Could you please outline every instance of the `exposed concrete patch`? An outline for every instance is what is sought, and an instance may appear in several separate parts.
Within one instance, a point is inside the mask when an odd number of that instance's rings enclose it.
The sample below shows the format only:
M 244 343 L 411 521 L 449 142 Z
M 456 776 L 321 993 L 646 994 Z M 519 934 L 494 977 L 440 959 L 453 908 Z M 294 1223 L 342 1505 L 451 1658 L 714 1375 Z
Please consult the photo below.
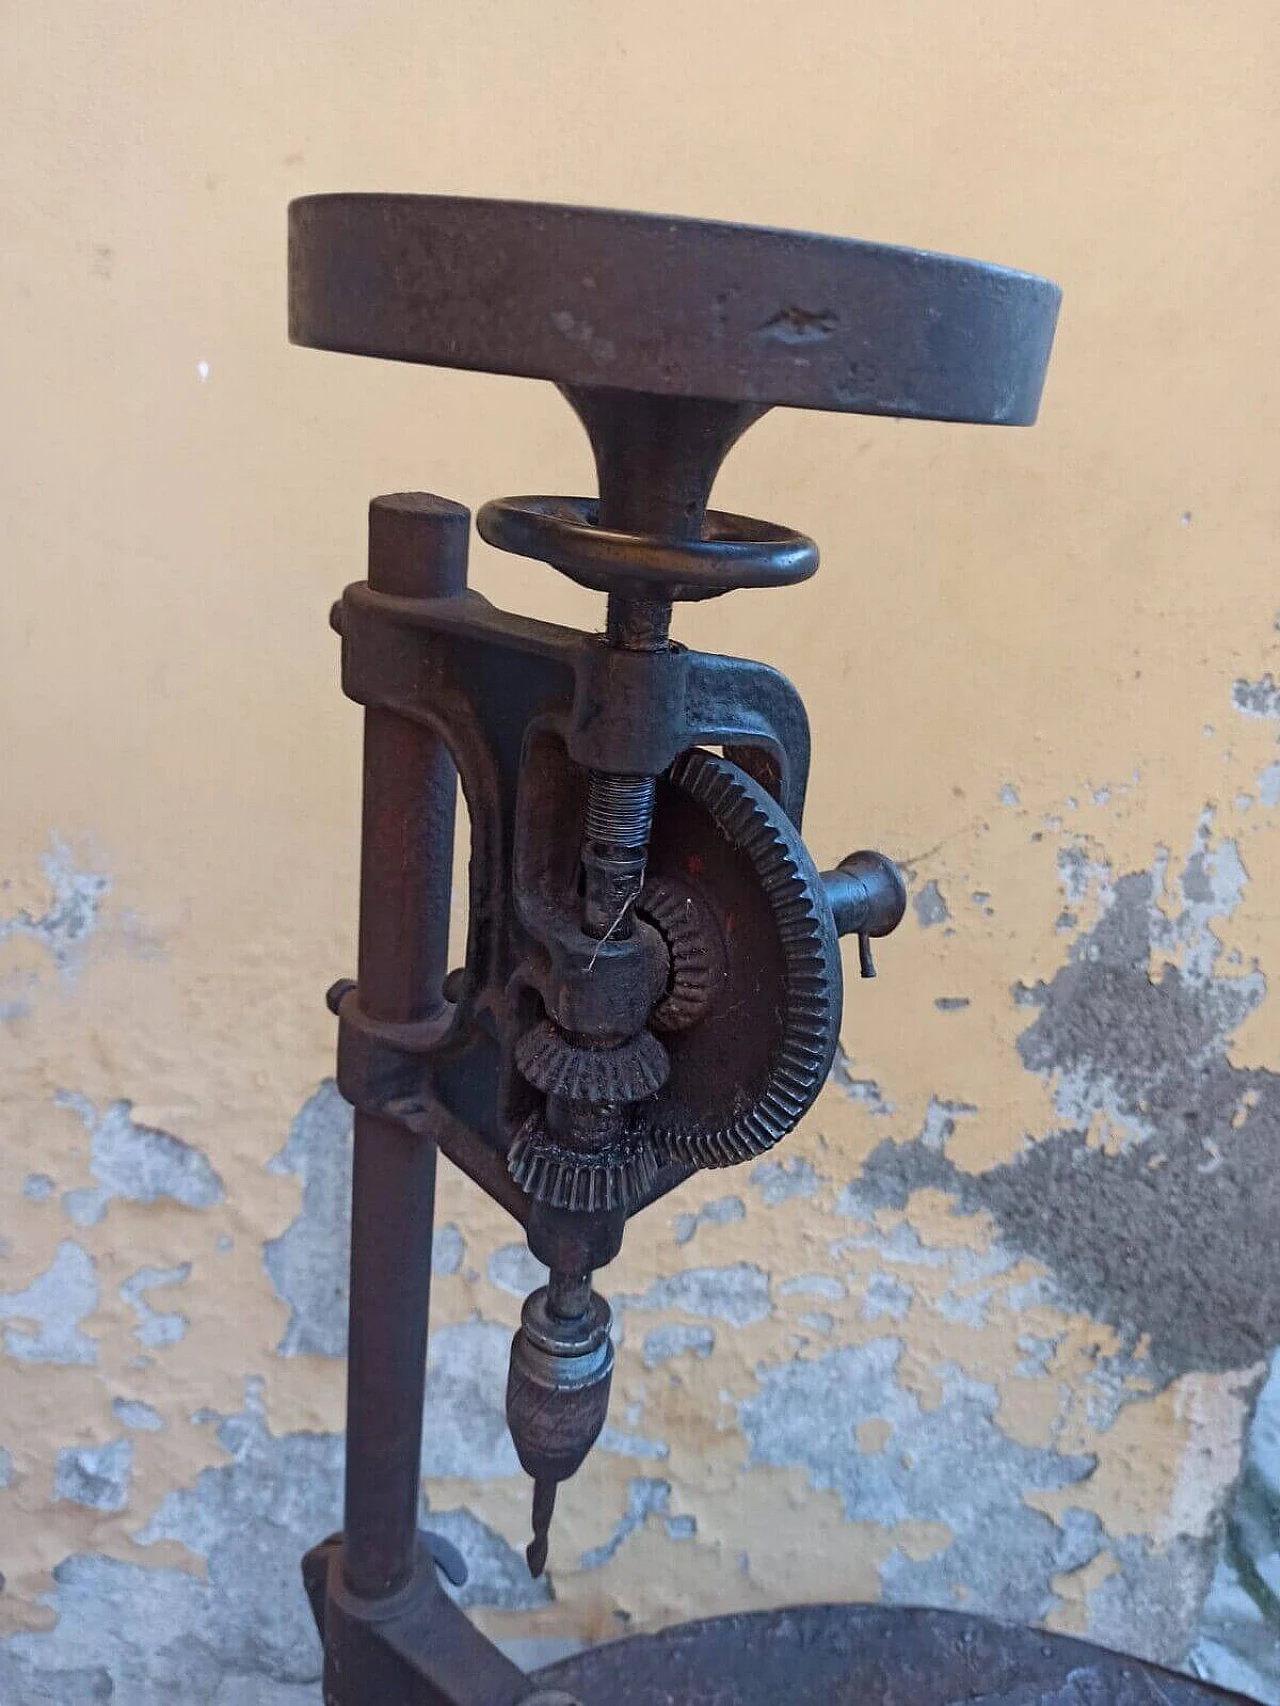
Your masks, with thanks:
M 297 1113 L 283 1148 L 268 1164 L 269 1172 L 299 1176 L 302 1181 L 302 1202 L 298 1215 L 284 1233 L 264 1246 L 263 1263 L 279 1296 L 291 1307 L 291 1318 L 277 1349 L 281 1355 L 316 1355 L 339 1358 L 346 1354 L 348 1291 L 349 1287 L 352 1111 L 331 1079 L 325 1080 Z
M 682 1355 L 689 1354 L 702 1361 L 711 1354 L 715 1346 L 715 1333 L 712 1327 L 678 1323 L 656 1328 L 646 1335 L 642 1344 L 642 1360 L 645 1368 L 652 1370 Z
M 169 1494 L 138 1538 L 142 1545 L 173 1539 L 207 1562 L 207 1576 L 91 1555 L 68 1557 L 55 1571 L 56 1590 L 48 1600 L 59 1616 L 51 1632 L 18 1634 L 0 1646 L 0 1700 L 68 1706 L 112 1700 L 140 1706 L 299 1706 L 316 1701 L 321 1653 L 297 1568 L 302 1551 L 339 1526 L 343 1451 L 339 1434 L 270 1434 L 263 1414 L 260 1382 L 248 1381 L 244 1411 L 218 1421 L 218 1438 L 230 1461 L 201 1472 L 192 1486 Z M 466 1509 L 430 1513 L 429 1524 L 455 1543 L 467 1558 L 471 1578 L 458 1596 L 463 1604 L 527 1609 L 547 1602 L 550 1588 L 530 1581 L 522 1556 Z
M 439 1276 L 454 1276 L 461 1270 L 467 1247 L 465 1237 L 454 1223 L 445 1223 L 435 1227 L 432 1251 L 432 1274 Z
M 1020 1445 L 1004 1434 L 995 1420 L 1000 1402 L 994 1387 L 970 1378 L 952 1364 L 935 1369 L 943 1388 L 942 1402 L 930 1412 L 896 1378 L 904 1343 L 897 1337 L 882 1337 L 860 1346 L 836 1348 L 813 1360 L 779 1364 L 758 1370 L 759 1393 L 738 1404 L 739 1420 L 749 1443 L 751 1463 L 802 1468 L 814 1488 L 838 1492 L 848 1519 L 892 1527 L 911 1520 L 945 1524 L 954 1537 L 950 1545 L 926 1559 L 913 1558 L 896 1548 L 880 1568 L 883 1595 L 889 1602 L 954 1606 L 961 1592 L 968 1608 L 1027 1622 L 1043 1617 L 1054 1605 L 1052 1577 L 1087 1562 L 1099 1547 L 1089 1522 L 1056 1523 L 1023 1502 L 1032 1489 L 1058 1489 L 1087 1479 L 1095 1459 Z M 879 1451 L 862 1450 L 856 1424 L 874 1416 L 886 1424 Z
M 868 1276 L 865 1288 L 861 1312 L 864 1319 L 868 1321 L 886 1318 L 896 1321 L 902 1321 L 909 1311 L 913 1296 L 911 1288 L 890 1274 L 876 1272 Z
M 779 1297 L 801 1296 L 822 1298 L 831 1301 L 843 1299 L 846 1294 L 846 1287 L 840 1279 L 830 1274 L 814 1272 L 800 1274 L 780 1282 L 776 1287 Z
M 597 1444 L 600 1450 L 610 1454 L 633 1458 L 660 1461 L 666 1460 L 670 1455 L 670 1448 L 665 1442 L 622 1430 L 607 1424 L 601 1431 Z
M 637 1477 L 629 1483 L 627 1508 L 608 1539 L 599 1546 L 581 1555 L 580 1564 L 585 1571 L 599 1568 L 613 1557 L 627 1538 L 654 1516 L 662 1518 L 667 1537 L 673 1540 L 690 1539 L 696 1534 L 696 1519 L 686 1515 L 670 1516 L 671 1484 L 664 1480 Z
M 790 1200 L 812 1198 L 820 1189 L 822 1182 L 812 1164 L 803 1157 L 796 1156 L 785 1160 L 760 1162 L 751 1169 L 748 1181 L 759 1191 L 764 1207 L 774 1207 Z
M 1206 1546 L 1202 1537 L 1178 1534 L 1165 1546 L 1154 1545 L 1148 1537 L 1130 1536 L 1118 1541 L 1109 1538 L 1104 1545 L 1119 1566 L 1087 1595 L 1089 1639 L 1167 1665 L 1185 1668 L 1188 1628 L 1194 1626 L 1206 1579 Z
M 1037 995 L 1041 1014 L 1018 1042 L 1026 1066 L 1054 1079 L 1058 1106 L 1073 1126 L 1032 1145 L 1018 1161 L 987 1173 L 969 1192 L 996 1220 L 1009 1244 L 1045 1262 L 1070 1300 L 1126 1332 L 1150 1335 L 1152 1360 L 1168 1373 L 1247 1367 L 1280 1341 L 1280 1171 L 1280 1074 L 1233 1067 L 1227 1053 L 1232 1032 L 1265 996 L 1259 975 L 1225 976 L 1215 969 L 1221 950 L 1209 924 L 1236 906 L 1245 876 L 1233 843 L 1210 848 L 1203 824 L 1181 878 L 1181 908 L 1172 921 L 1159 909 L 1153 873 L 1122 876 L 1099 922 L 1074 947 L 1069 961 Z M 1096 1111 L 1137 1133 L 1141 1141 L 1104 1148 L 1089 1143 L 1088 1122 Z M 1182 948 L 1185 960 L 1152 974 L 1154 954 Z
M 1224 1544 L 1188 1657 L 1189 1667 L 1201 1677 L 1248 1694 L 1270 1706 L 1280 1706 L 1280 1353 L 1276 1355 L 1258 1399 L 1247 1439 L 1244 1466 L 1227 1515 Z
M 1263 718 L 1280 718 L 1280 685 L 1269 672 L 1255 682 L 1240 678 L 1233 684 L 1232 697 L 1236 709 L 1248 716 Z
M 872 1115 L 887 1116 L 894 1112 L 894 1105 L 886 1099 L 880 1086 L 872 1079 L 857 1075 L 855 1060 L 838 1043 L 833 1060 L 830 1081 L 851 1101 Z
M 33 939 L 48 951 L 60 973 L 74 975 L 85 945 L 97 927 L 102 900 L 111 889 L 111 878 L 106 873 L 79 869 L 71 847 L 54 832 L 49 851 L 41 856 L 40 864 L 49 889 L 49 900 L 43 912 L 37 915 L 24 908 L 0 922 L 0 942 L 16 935 Z
M 772 1313 L 768 1275 L 755 1264 L 739 1263 L 729 1266 L 691 1269 L 656 1279 L 643 1294 L 615 1298 L 616 1311 L 674 1309 L 699 1318 L 724 1322 L 735 1327 L 744 1327 L 765 1319 Z
M 279 1297 L 290 1306 L 291 1317 L 277 1349 L 284 1356 L 313 1355 L 342 1359 L 346 1354 L 349 1287 L 352 1130 L 352 1111 L 332 1079 L 324 1080 L 302 1106 L 292 1124 L 284 1146 L 267 1165 L 270 1173 L 300 1177 L 303 1197 L 298 1214 L 283 1234 L 263 1245 L 263 1264 Z M 435 1228 L 432 1253 L 432 1274 L 451 1276 L 461 1269 L 467 1247 L 459 1228 L 447 1222 Z
M 523 1552 L 518 1550 L 464 1507 L 440 1512 L 432 1511 L 424 1505 L 422 1523 L 451 1542 L 465 1558 L 468 1569 L 468 1581 L 459 1589 L 448 1588 L 452 1598 L 464 1608 L 493 1607 L 514 1611 L 535 1609 L 551 1602 L 555 1597 L 548 1577 L 531 1578 Z
M 548 1270 L 532 1253 L 525 1242 L 521 1241 L 503 1246 L 494 1251 L 489 1258 L 486 1269 L 488 1280 L 499 1289 L 515 1297 L 522 1299 L 547 1282 Z
M 61 1242 L 50 1266 L 22 1291 L 0 1294 L 0 1322 L 33 1322 L 35 1332 L 15 1326 L 5 1327 L 4 1344 L 7 1354 L 23 1362 L 93 1365 L 97 1360 L 97 1343 L 80 1330 L 80 1322 L 98 1308 L 99 1294 L 94 1262 L 82 1246 L 71 1240 Z
M 121 1298 L 129 1304 L 137 1317 L 134 1335 L 147 1349 L 157 1349 L 179 1342 L 185 1335 L 189 1325 L 188 1318 L 179 1312 L 160 1312 L 153 1309 L 146 1296 L 149 1291 L 183 1284 L 190 1275 L 191 1264 L 184 1263 L 167 1270 L 145 1265 L 123 1282 L 119 1289 Z
M 427 1479 L 445 1477 L 485 1480 L 521 1474 L 506 1422 L 504 1404 L 511 1336 L 510 1329 L 494 1323 L 478 1321 L 435 1327 L 430 1335 L 423 1445 L 423 1474 Z
M 912 904 L 919 924 L 926 929 L 949 921 L 951 917 L 950 908 L 936 880 L 930 878 L 912 898 Z
M 1245 877 L 1233 843 L 1211 844 L 1206 817 L 1174 890 L 1173 916 L 1156 905 L 1166 878 L 1163 867 L 1114 879 L 1097 860 L 1068 861 L 1066 883 L 1102 901 L 1102 914 L 1051 981 L 1026 994 L 1039 1015 L 1018 1041 L 1024 1064 L 1051 1080 L 1065 1128 L 1027 1146 L 1020 1158 L 976 1176 L 962 1172 L 945 1153 L 945 1130 L 925 1131 L 906 1144 L 881 1143 L 839 1200 L 840 1211 L 867 1216 L 879 1208 L 902 1209 L 916 1189 L 947 1191 L 962 1211 L 990 1213 L 1009 1252 L 1031 1256 L 1049 1268 L 1057 1294 L 1122 1332 L 1131 1348 L 1149 1334 L 1151 1363 L 1166 1379 L 1194 1369 L 1221 1371 L 1255 1364 L 1280 1340 L 1280 1200 L 1280 1074 L 1234 1067 L 1227 1054 L 1232 1032 L 1265 997 L 1265 984 L 1258 974 L 1224 975 L 1212 923 L 1237 905 Z M 1105 1119 L 1124 1139 L 1100 1147 L 1089 1129 L 1096 1116 Z
M 162 1431 L 165 1425 L 162 1416 L 150 1405 L 142 1401 L 118 1398 L 113 1401 L 112 1410 L 117 1419 L 126 1427 L 134 1431 L 155 1432 Z
M 223 1200 L 225 1193 L 223 1182 L 199 1149 L 166 1132 L 133 1122 L 129 1101 L 114 1102 L 102 1113 L 86 1098 L 74 1092 L 59 1092 L 55 1099 L 59 1105 L 76 1111 L 90 1135 L 90 1168 L 99 1186 L 69 1191 L 62 1197 L 64 1209 L 76 1224 L 86 1226 L 100 1222 L 110 1202 L 117 1199 L 146 1203 L 167 1199 L 201 1211 Z
M 745 1219 L 746 1207 L 739 1196 L 724 1196 L 704 1205 L 694 1213 L 683 1213 L 677 1216 L 674 1223 L 675 1242 L 680 1246 L 690 1242 L 700 1226 L 733 1224 Z
M 101 1512 L 120 1512 L 128 1507 L 132 1473 L 133 1449 L 132 1441 L 121 1439 L 98 1447 L 67 1447 L 58 1451 L 55 1469 L 53 1495 L 54 1502 L 69 1501 Z

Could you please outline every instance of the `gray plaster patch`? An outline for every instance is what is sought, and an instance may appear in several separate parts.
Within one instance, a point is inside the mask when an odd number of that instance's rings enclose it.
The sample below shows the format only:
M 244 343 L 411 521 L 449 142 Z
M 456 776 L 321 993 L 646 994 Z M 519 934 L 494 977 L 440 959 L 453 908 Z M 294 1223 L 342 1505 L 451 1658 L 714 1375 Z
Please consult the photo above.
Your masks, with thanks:
M 680 1246 L 689 1243 L 702 1225 L 721 1225 L 739 1222 L 745 1218 L 746 1208 L 741 1198 L 736 1196 L 725 1196 L 705 1204 L 694 1213 L 684 1213 L 677 1216 L 674 1225 L 675 1242 Z
M 777 1284 L 778 1295 L 782 1297 L 799 1296 L 821 1298 L 830 1301 L 842 1300 L 846 1294 L 846 1287 L 838 1277 L 827 1273 L 811 1272 L 793 1276 Z
M 177 1311 L 165 1312 L 155 1310 L 147 1297 L 148 1291 L 182 1285 L 190 1275 L 191 1263 L 185 1263 L 169 1269 L 146 1266 L 139 1269 L 122 1283 L 119 1289 L 121 1298 L 131 1306 L 137 1318 L 134 1335 L 147 1349 L 157 1349 L 179 1342 L 185 1335 L 189 1325 L 188 1317 Z
M 1257 1363 L 1280 1338 L 1280 1168 L 1280 1074 L 1231 1064 L 1231 1034 L 1266 996 L 1260 975 L 1225 973 L 1213 924 L 1237 904 L 1246 879 L 1233 843 L 1212 844 L 1206 816 L 1179 877 L 1169 883 L 1164 866 L 1115 878 L 1092 857 L 1069 877 L 1103 904 L 1097 923 L 1074 942 L 1067 961 L 1049 982 L 1026 993 L 1037 1015 L 1018 1041 L 1023 1062 L 1052 1083 L 1062 1128 L 1029 1144 L 1017 1159 L 976 1176 L 964 1172 L 922 1134 L 908 1144 L 879 1144 L 837 1206 L 865 1218 L 879 1208 L 903 1209 L 914 1191 L 925 1188 L 951 1194 L 958 1212 L 986 1212 L 996 1223 L 1002 1248 L 1046 1266 L 1056 1295 L 1118 1329 L 1130 1348 L 1149 1334 L 1151 1364 L 1167 1378 L 1192 1369 L 1221 1371 Z M 1090 1139 L 1090 1123 L 1101 1116 L 1122 1139 L 1102 1147 Z M 1155 903 L 1165 890 L 1174 901 L 1172 916 Z M 1182 958 L 1157 967 L 1157 954 Z
M 1280 762 L 1268 765 L 1258 777 L 1258 798 L 1261 804 L 1271 810 L 1280 805 Z
M 95 1447 L 67 1447 L 59 1450 L 56 1460 L 53 1494 L 54 1502 L 69 1501 L 102 1512 L 120 1512 L 128 1507 L 132 1472 L 133 1444 L 126 1438 Z
M 896 1379 L 903 1341 L 886 1336 L 860 1346 L 833 1349 L 818 1358 L 763 1367 L 757 1373 L 759 1392 L 738 1405 L 739 1420 L 750 1447 L 750 1463 L 802 1468 L 814 1489 L 836 1491 L 849 1521 L 870 1521 L 889 1528 L 909 1520 L 943 1523 L 952 1531 L 953 1541 L 933 1556 L 919 1561 L 894 1548 L 880 1569 L 883 1596 L 887 1602 L 955 1606 L 957 1590 L 967 1592 L 966 1608 L 1028 1623 L 1043 1618 L 1055 1603 L 1051 1578 L 1086 1562 L 1097 1550 L 1096 1541 L 1035 1511 L 1023 1501 L 1028 1491 L 1064 1488 L 1089 1478 L 1096 1460 L 1018 1444 L 999 1429 L 997 1391 L 948 1364 L 935 1369 L 943 1388 L 942 1402 L 930 1411 Z M 857 1426 L 872 1417 L 888 1425 L 882 1449 L 870 1453 L 859 1448 Z
M 1246 1443 L 1244 1466 L 1227 1515 L 1224 1543 L 1187 1659 L 1192 1672 L 1220 1685 L 1247 1693 L 1268 1706 L 1280 1706 L 1280 1356 L 1277 1352 L 1258 1398 Z
M 881 1086 L 872 1079 L 858 1075 L 854 1059 L 838 1043 L 833 1059 L 830 1080 L 849 1099 L 869 1114 L 881 1117 L 891 1115 L 895 1107 L 884 1095 Z
M 161 1540 L 177 1541 L 206 1563 L 206 1575 L 88 1555 L 71 1556 L 57 1567 L 51 1603 L 59 1618 L 52 1631 L 18 1635 L 0 1645 L 0 1700 L 66 1706 L 110 1700 L 134 1706 L 308 1706 L 318 1698 L 320 1648 L 297 1568 L 302 1552 L 339 1526 L 343 1451 L 339 1434 L 270 1434 L 263 1414 L 260 1382 L 250 1381 L 243 1412 L 218 1422 L 218 1439 L 229 1460 L 201 1472 L 192 1486 L 170 1493 L 137 1538 L 145 1546 Z M 461 1602 L 522 1608 L 547 1602 L 550 1589 L 530 1582 L 522 1557 L 467 1510 L 432 1512 L 427 1520 L 462 1549 L 472 1573 Z
M 466 1254 L 466 1241 L 459 1228 L 451 1222 L 437 1226 L 434 1232 L 432 1250 L 432 1274 L 440 1276 L 454 1276 L 460 1271 Z
M 0 1491 L 12 1484 L 14 1477 L 14 1464 L 12 1455 L 7 1448 L 0 1447 Z
M 661 1517 L 669 1540 L 684 1540 L 693 1538 L 696 1533 L 696 1519 L 686 1515 L 670 1516 L 671 1484 L 664 1480 L 637 1477 L 629 1483 L 627 1508 L 607 1540 L 582 1555 L 580 1561 L 581 1568 L 588 1570 L 599 1568 L 615 1555 L 624 1541 L 651 1517 Z
M 682 1355 L 689 1354 L 702 1361 L 712 1353 L 715 1345 L 715 1333 L 713 1328 L 707 1326 L 676 1323 L 655 1328 L 645 1336 L 642 1345 L 642 1360 L 646 1369 L 654 1369 Z
M 33 939 L 46 949 L 61 973 L 74 974 L 85 945 L 97 927 L 101 903 L 111 887 L 111 878 L 105 873 L 79 869 L 71 848 L 56 833 L 52 835 L 50 848 L 39 861 L 49 889 L 49 900 L 43 912 L 37 915 L 23 909 L 0 921 L 0 942 L 14 935 Z
M 547 1282 L 548 1269 L 532 1254 L 524 1240 L 500 1247 L 490 1255 L 486 1270 L 489 1281 L 499 1289 L 515 1297 L 523 1299 Z
M 618 1311 L 674 1309 L 699 1318 L 724 1322 L 735 1327 L 743 1327 L 765 1319 L 772 1313 L 768 1275 L 755 1264 L 739 1263 L 728 1266 L 697 1268 L 656 1279 L 643 1294 L 617 1297 L 615 1306 Z
M 57 1187 L 53 1178 L 46 1174 L 32 1173 L 24 1179 L 22 1189 L 23 1196 L 29 1201 L 39 1203 L 46 1201 L 51 1197 Z
M 93 1260 L 78 1242 L 63 1240 L 49 1267 L 25 1288 L 17 1292 L 0 1293 L 0 1321 L 17 1323 L 31 1322 L 34 1332 L 17 1325 L 5 1325 L 4 1346 L 7 1354 L 23 1362 L 93 1365 L 97 1360 L 97 1343 L 82 1332 L 79 1323 L 98 1308 L 99 1292 Z
M 918 921 L 922 927 L 928 928 L 947 922 L 951 916 L 950 908 L 936 880 L 930 879 L 911 899 Z
M 829 1312 L 819 1311 L 803 1313 L 799 1318 L 800 1324 L 809 1331 L 824 1337 L 830 1335 L 834 1328 L 834 1318 Z
M 64 1193 L 63 1204 L 69 1216 L 79 1225 L 97 1224 L 113 1199 L 145 1203 L 168 1199 L 193 1209 L 205 1209 L 223 1200 L 225 1193 L 222 1181 L 199 1149 L 166 1132 L 133 1122 L 130 1102 L 118 1100 L 101 1113 L 87 1098 L 73 1092 L 59 1092 L 54 1100 L 77 1113 L 90 1135 L 90 1169 L 99 1185 Z
M 423 1524 L 452 1543 L 465 1558 L 469 1578 L 460 1589 L 448 1588 L 452 1598 L 465 1609 L 494 1606 L 511 1611 L 536 1609 L 555 1598 L 548 1577 L 531 1578 L 523 1552 L 516 1549 L 465 1507 L 437 1512 L 424 1507 Z
M 1255 682 L 1240 678 L 1234 684 L 1232 692 L 1233 702 L 1237 710 L 1249 716 L 1260 718 L 1280 718 L 1280 684 L 1268 673 Z
M 423 1443 L 423 1473 L 426 1478 L 493 1479 L 521 1473 L 506 1421 L 504 1404 L 511 1336 L 509 1328 L 478 1320 L 434 1328 L 430 1336 Z
M 1247 1367 L 1280 1341 L 1280 1243 L 1273 1234 L 1280 1217 L 1280 1074 L 1237 1068 L 1228 1058 L 1232 1032 L 1265 997 L 1261 977 L 1221 975 L 1210 921 L 1233 910 L 1243 886 L 1242 867 L 1230 842 L 1209 850 L 1201 836 L 1181 877 L 1181 911 L 1172 922 L 1155 906 L 1156 885 L 1150 872 L 1121 877 L 1098 924 L 1075 944 L 1068 962 L 1037 994 L 1040 1014 L 1018 1042 L 1025 1065 L 1051 1079 L 1068 1127 L 1030 1146 L 1017 1161 L 991 1171 L 963 1193 L 992 1213 L 1008 1243 L 1046 1263 L 1066 1295 L 1105 1322 L 1152 1339 L 1152 1359 L 1169 1372 Z M 1086 1127 L 1097 1112 L 1140 1139 L 1107 1149 L 1089 1144 Z M 1154 952 L 1180 949 L 1185 959 L 1152 975 Z
M 890 1274 L 875 1271 L 868 1276 L 863 1297 L 861 1314 L 865 1320 L 870 1321 L 887 1318 L 896 1321 L 904 1320 L 909 1310 L 914 1295 L 911 1288 Z
M 607 1424 L 600 1433 L 597 1444 L 600 1450 L 610 1454 L 632 1458 L 662 1461 L 670 1457 L 670 1448 L 665 1442 L 631 1432 L 624 1431 Z
M 748 1180 L 759 1191 L 764 1207 L 774 1207 L 793 1199 L 808 1199 L 817 1194 L 822 1182 L 812 1164 L 803 1157 L 796 1156 L 786 1160 L 760 1162 L 751 1169 Z
M 280 1298 L 290 1306 L 291 1317 L 277 1350 L 283 1355 L 316 1355 L 339 1358 L 346 1354 L 348 1290 L 349 1286 L 352 1112 L 332 1079 L 324 1080 L 296 1115 L 283 1148 L 268 1164 L 268 1171 L 302 1178 L 302 1202 L 297 1216 L 283 1234 L 263 1246 L 264 1266 Z
M 1016 807 L 1020 805 L 1020 796 L 1016 788 L 1011 783 L 1003 783 L 999 792 L 1000 804 L 1006 807 Z
M 155 1432 L 162 1431 L 165 1425 L 162 1416 L 150 1405 L 142 1401 L 118 1398 L 113 1401 L 113 1413 L 124 1426 L 134 1431 Z

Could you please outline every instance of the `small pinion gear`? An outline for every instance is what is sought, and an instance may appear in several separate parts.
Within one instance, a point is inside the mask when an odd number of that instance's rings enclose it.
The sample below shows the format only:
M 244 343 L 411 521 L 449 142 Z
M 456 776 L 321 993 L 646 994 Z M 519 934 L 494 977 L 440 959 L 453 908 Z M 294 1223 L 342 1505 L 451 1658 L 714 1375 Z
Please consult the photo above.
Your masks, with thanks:
M 639 1101 L 659 1091 L 668 1076 L 669 1064 L 665 1047 L 647 1030 L 613 1047 L 591 1047 L 572 1042 L 551 1020 L 545 1020 L 520 1037 L 515 1053 L 516 1062 L 524 1078 L 545 1095 L 557 1095 L 579 1102 L 624 1104 Z
M 671 1078 L 653 1102 L 652 1126 L 666 1155 L 689 1166 L 720 1167 L 746 1161 L 772 1148 L 802 1117 L 827 1079 L 838 1039 L 842 1000 L 842 975 L 837 934 L 823 883 L 795 826 L 774 798 L 735 764 L 699 748 L 678 758 L 661 789 L 651 851 L 649 896 L 668 874 L 693 891 L 717 930 L 725 969 L 696 1023 L 664 1035 L 671 1060 Z M 664 906 L 658 905 L 648 914 L 661 930 Z
M 650 1023 L 657 1032 L 686 1030 L 708 1011 L 725 976 L 724 954 L 713 920 L 688 885 L 668 876 L 647 880 L 636 906 L 637 913 L 661 933 L 671 963 L 667 990 L 650 1014 Z

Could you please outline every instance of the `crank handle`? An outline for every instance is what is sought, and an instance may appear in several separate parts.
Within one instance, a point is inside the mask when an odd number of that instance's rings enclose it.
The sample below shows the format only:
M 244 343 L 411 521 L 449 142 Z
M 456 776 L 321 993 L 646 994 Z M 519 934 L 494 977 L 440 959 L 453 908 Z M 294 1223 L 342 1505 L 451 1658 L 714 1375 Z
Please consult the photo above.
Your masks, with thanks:
M 907 894 L 905 879 L 896 865 L 884 855 L 869 849 L 849 854 L 835 869 L 823 873 L 822 877 L 838 934 L 842 936 L 853 933 L 858 935 L 860 973 L 865 978 L 875 977 L 876 971 L 871 950 L 871 939 L 888 935 L 899 925 L 905 913 Z

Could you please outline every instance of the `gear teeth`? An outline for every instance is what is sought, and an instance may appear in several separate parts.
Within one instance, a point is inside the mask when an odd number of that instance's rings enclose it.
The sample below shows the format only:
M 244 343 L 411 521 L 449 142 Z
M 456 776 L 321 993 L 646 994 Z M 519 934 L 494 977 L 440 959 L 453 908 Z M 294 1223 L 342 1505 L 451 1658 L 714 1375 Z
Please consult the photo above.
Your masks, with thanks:
M 785 970 L 783 1033 L 764 1087 L 753 1103 L 714 1128 L 693 1131 L 667 1128 L 658 1133 L 666 1153 L 674 1160 L 702 1167 L 723 1167 L 752 1159 L 768 1151 L 797 1124 L 825 1081 L 833 1058 L 839 1023 L 839 951 L 833 928 L 819 911 L 820 881 L 807 854 L 778 823 L 773 802 L 737 767 L 701 749 L 692 749 L 680 757 L 669 773 L 671 782 L 703 807 L 726 838 L 749 858 L 768 898 L 778 929 Z M 647 897 L 663 883 L 657 878 L 646 889 L 640 905 L 666 935 L 662 920 Z
M 562 1209 L 585 1212 L 619 1209 L 629 1211 L 641 1201 L 656 1178 L 660 1161 L 650 1145 L 640 1140 L 626 1153 L 598 1163 L 560 1147 L 546 1130 L 540 1112 L 528 1116 L 507 1153 L 508 1172 L 515 1182 L 537 1201 Z
M 581 1102 L 629 1104 L 656 1094 L 666 1081 L 670 1068 L 666 1049 L 647 1029 L 617 1046 L 593 1048 L 574 1043 L 547 1019 L 523 1035 L 516 1046 L 515 1059 L 521 1073 L 539 1091 Z
M 659 930 L 671 959 L 671 971 L 668 991 L 654 1008 L 649 1020 L 656 1031 L 670 1033 L 688 1028 L 706 1013 L 726 973 L 719 945 L 712 943 L 700 904 L 683 886 L 662 877 L 647 882 L 636 905 L 637 913 Z

